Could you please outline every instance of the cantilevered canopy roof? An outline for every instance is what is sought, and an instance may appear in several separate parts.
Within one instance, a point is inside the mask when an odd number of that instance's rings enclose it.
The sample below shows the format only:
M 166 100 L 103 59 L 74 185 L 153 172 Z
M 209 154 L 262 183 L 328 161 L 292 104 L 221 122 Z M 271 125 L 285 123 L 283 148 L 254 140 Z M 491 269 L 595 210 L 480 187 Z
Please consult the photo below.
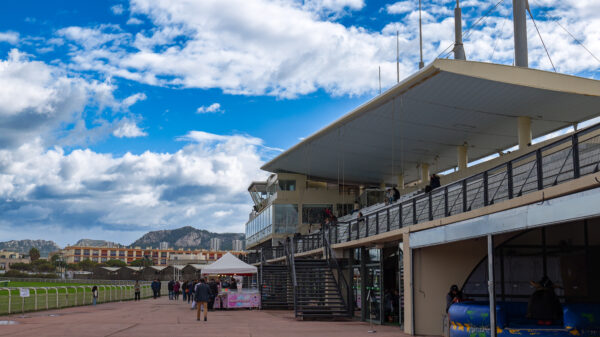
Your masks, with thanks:
M 600 81 L 526 68 L 459 60 L 438 59 L 412 76 L 309 137 L 264 165 L 261 169 L 275 173 L 290 172 L 337 181 L 368 183 L 396 183 L 395 176 L 404 171 L 405 182 L 421 179 L 417 167 L 421 163 L 429 163 L 432 171 L 443 171 L 457 166 L 457 146 L 468 143 L 469 160 L 476 160 L 518 144 L 517 127 L 517 116 L 529 116 L 532 120 L 532 132 L 534 138 L 600 115 Z

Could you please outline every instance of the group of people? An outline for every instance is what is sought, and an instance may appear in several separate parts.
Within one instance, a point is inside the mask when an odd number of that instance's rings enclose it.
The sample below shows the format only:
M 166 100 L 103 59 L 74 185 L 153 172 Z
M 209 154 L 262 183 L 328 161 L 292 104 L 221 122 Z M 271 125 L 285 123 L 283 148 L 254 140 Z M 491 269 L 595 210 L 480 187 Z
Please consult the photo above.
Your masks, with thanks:
M 555 292 L 555 288 L 560 288 L 560 286 L 554 284 L 547 276 L 543 276 L 539 282 L 531 281 L 530 283 L 535 290 L 530 297 L 528 303 L 526 318 L 531 319 L 536 321 L 538 325 L 551 325 L 561 320 L 563 315 L 561 303 Z M 460 291 L 457 285 L 452 285 L 446 297 L 446 302 L 447 306 L 446 310 L 447 312 L 452 304 L 467 301 L 462 291 Z
M 385 202 L 387 206 L 388 205 L 394 203 L 400 199 L 400 191 L 394 186 L 393 188 L 389 189 L 387 189 L 386 194 Z

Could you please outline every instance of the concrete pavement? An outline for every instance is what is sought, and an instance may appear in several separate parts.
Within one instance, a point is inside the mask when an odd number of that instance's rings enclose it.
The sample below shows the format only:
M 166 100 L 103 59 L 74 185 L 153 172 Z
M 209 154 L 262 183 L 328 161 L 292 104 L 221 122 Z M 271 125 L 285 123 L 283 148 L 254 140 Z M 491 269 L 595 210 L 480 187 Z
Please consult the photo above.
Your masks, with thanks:
M 26 313 L 23 319 L 20 315 L 0 316 L 0 321 L 9 319 L 18 323 L 14 325 L 0 325 L 0 336 L 22 337 L 69 336 L 102 337 L 115 336 L 175 336 L 179 337 L 190 336 L 217 336 L 226 337 L 249 336 L 272 337 L 288 336 L 292 337 L 327 336 L 336 337 L 375 336 L 367 332 L 370 325 L 356 321 L 334 322 L 300 321 L 295 320 L 291 311 L 232 310 L 209 312 L 208 322 L 196 321 L 195 311 L 190 310 L 188 303 L 170 301 L 164 296 L 156 300 L 148 299 L 137 302 L 117 302 L 100 304 L 95 307 L 87 306 L 30 313 Z M 377 331 L 376 336 L 405 336 L 399 327 L 387 326 L 374 326 Z

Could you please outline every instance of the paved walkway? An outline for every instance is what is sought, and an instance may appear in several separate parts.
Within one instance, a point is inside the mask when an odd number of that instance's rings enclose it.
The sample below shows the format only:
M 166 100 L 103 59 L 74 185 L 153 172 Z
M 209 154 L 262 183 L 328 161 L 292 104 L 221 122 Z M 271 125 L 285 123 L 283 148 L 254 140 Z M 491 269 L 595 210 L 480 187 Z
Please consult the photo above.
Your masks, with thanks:
M 283 311 L 233 310 L 209 312 L 208 322 L 196 321 L 195 312 L 190 310 L 188 305 L 181 302 L 169 301 L 166 296 L 156 300 L 149 299 L 138 302 L 128 302 L 100 304 L 95 307 L 88 306 L 38 312 L 25 314 L 25 319 L 20 315 L 0 316 L 0 321 L 9 319 L 19 324 L 13 325 L 0 325 L 0 336 L 10 336 L 14 337 L 29 336 L 41 337 L 46 336 L 83 336 L 87 337 L 104 336 L 171 336 L 182 337 L 186 336 L 263 337 L 297 336 L 302 337 L 316 336 L 341 337 L 366 336 L 405 336 L 399 327 L 387 326 L 375 326 L 376 335 L 368 333 L 369 324 L 354 321 L 338 322 L 295 321 L 292 311 Z

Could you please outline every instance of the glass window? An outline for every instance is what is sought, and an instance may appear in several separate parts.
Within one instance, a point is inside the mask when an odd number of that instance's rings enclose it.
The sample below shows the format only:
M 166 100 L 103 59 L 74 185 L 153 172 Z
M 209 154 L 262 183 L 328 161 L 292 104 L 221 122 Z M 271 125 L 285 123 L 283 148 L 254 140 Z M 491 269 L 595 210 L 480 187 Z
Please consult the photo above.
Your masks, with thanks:
M 325 210 L 329 208 L 330 210 L 332 207 L 332 205 L 322 204 L 304 204 L 302 210 L 302 223 L 307 224 L 319 224 L 323 222 L 325 218 Z
M 116 256 L 117 255 L 117 251 L 116 250 L 112 250 L 110 253 L 111 256 Z
M 295 191 L 296 189 L 296 181 L 294 180 L 279 180 L 278 184 L 279 188 L 279 190 L 284 191 Z
M 295 233 L 298 222 L 298 204 L 277 204 L 273 205 L 274 215 L 274 221 L 275 233 Z
M 81 250 L 80 249 L 76 249 L 74 253 L 76 255 L 81 255 Z

